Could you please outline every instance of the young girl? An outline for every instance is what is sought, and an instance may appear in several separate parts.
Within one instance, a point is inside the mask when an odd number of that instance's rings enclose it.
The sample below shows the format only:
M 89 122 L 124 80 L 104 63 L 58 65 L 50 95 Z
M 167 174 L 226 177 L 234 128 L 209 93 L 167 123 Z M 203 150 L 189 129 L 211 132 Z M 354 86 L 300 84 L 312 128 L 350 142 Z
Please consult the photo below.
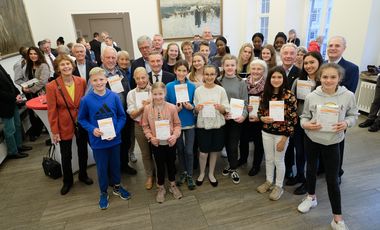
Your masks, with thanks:
M 151 101 L 150 96 L 151 87 L 149 84 L 148 75 L 144 67 L 139 67 L 135 69 L 133 76 L 137 86 L 136 88 L 128 92 L 127 99 L 127 112 L 135 122 L 134 127 L 134 135 L 141 151 L 142 159 L 145 172 L 147 179 L 145 183 L 145 188 L 148 190 L 152 189 L 153 183 L 153 175 L 154 165 L 148 141 L 145 136 L 141 124 L 141 118 L 144 111 L 145 106 L 150 104 Z M 141 99 L 140 95 L 144 95 L 148 98 Z
M 165 54 L 164 55 L 164 60 L 166 61 L 169 68 L 168 71 L 174 74 L 174 66 L 177 61 L 181 59 L 181 55 L 179 47 L 177 43 L 169 43 L 167 47 L 167 50 Z
M 273 46 L 269 44 L 266 44 L 261 51 L 260 59 L 264 60 L 267 64 L 268 65 L 268 69 L 270 69 L 276 66 L 277 65 L 276 58 L 276 52 Z
M 191 190 L 195 188 L 195 184 L 193 180 L 193 166 L 194 158 L 193 149 L 195 134 L 195 121 L 193 111 L 194 107 L 193 102 L 194 93 L 196 88 L 186 77 L 189 71 L 188 65 L 187 61 L 183 60 L 178 60 L 174 67 L 174 71 L 176 75 L 177 80 L 174 81 L 167 84 L 167 93 L 166 97 L 168 102 L 176 105 L 179 117 L 181 121 L 182 131 L 180 136 L 176 143 L 179 160 L 183 170 L 180 179 L 176 184 L 180 185 L 187 181 L 188 188 Z M 186 85 L 189 101 L 183 102 L 178 102 L 176 95 L 176 87 Z
M 237 117 L 232 117 L 232 114 L 228 113 L 225 114 L 226 124 L 225 143 L 229 166 L 224 169 L 222 173 L 225 177 L 226 176 L 230 175 L 234 184 L 240 183 L 240 178 L 237 172 L 238 162 L 238 146 L 241 134 L 242 124 L 248 115 L 247 107 L 248 101 L 248 93 L 246 84 L 240 77 L 236 75 L 237 57 L 228 54 L 224 56 L 222 60 L 222 68 L 223 66 L 222 76 L 218 78 L 219 81 L 223 87 L 226 91 L 229 101 L 236 99 L 243 100 L 244 105 L 243 106 L 241 115 L 237 115 Z
M 194 99 L 195 111 L 198 115 L 197 120 L 197 137 L 200 154 L 199 158 L 200 174 L 196 181 L 197 186 L 201 186 L 204 180 L 207 161 L 208 156 L 210 155 L 209 162 L 209 169 L 208 178 L 212 186 L 215 187 L 219 184 L 214 175 L 214 172 L 218 154 L 223 148 L 224 144 L 223 142 L 224 136 L 224 127 L 225 123 L 224 114 L 229 111 L 229 107 L 228 98 L 224 88 L 216 84 L 217 68 L 213 65 L 206 65 L 204 68 L 204 85 L 197 88 L 195 92 Z
M 259 108 L 258 114 L 258 118 L 264 123 L 263 126 L 262 136 L 266 162 L 266 182 L 258 187 L 257 190 L 260 193 L 264 193 L 271 189 L 274 178 L 274 171 L 276 175 L 274 188 L 268 197 L 272 200 L 276 200 L 280 199 L 283 193 L 283 183 L 285 172 L 285 165 L 284 158 L 289 140 L 289 136 L 293 134 L 295 125 L 297 121 L 296 105 L 297 101 L 294 95 L 288 90 L 286 90 L 287 83 L 287 79 L 285 71 L 280 65 L 269 70 Z M 284 120 L 282 121 L 276 121 L 271 117 L 275 117 L 271 114 L 270 101 L 278 101 L 283 103 L 283 109 L 278 109 L 278 107 L 282 105 L 277 105 L 277 110 L 283 110 L 283 116 L 275 120 Z
M 93 151 L 94 157 L 96 162 L 99 186 L 101 194 L 100 195 L 99 205 L 100 209 L 107 209 L 109 205 L 108 201 L 109 197 L 107 191 L 109 184 L 113 184 L 113 194 L 119 196 L 121 199 L 126 200 L 130 198 L 130 193 L 120 185 L 121 178 L 120 173 L 120 157 L 121 131 L 126 121 L 126 116 L 121 102 L 118 95 L 106 88 L 107 80 L 105 72 L 102 68 L 96 67 L 90 71 L 90 82 L 93 88 L 86 96 L 82 98 L 80 105 L 78 117 L 78 121 L 82 127 L 88 131 L 90 145 Z M 102 120 L 106 124 L 110 121 L 104 119 L 111 119 L 112 122 L 111 126 L 107 125 L 109 129 L 114 128 L 114 137 L 102 138 L 105 134 L 99 124 Z M 111 181 L 107 180 L 109 174 Z
M 198 52 L 193 55 L 191 70 L 188 79 L 198 87 L 202 85 L 203 83 L 203 76 L 204 68 L 207 63 L 207 61 L 204 55 L 199 52 Z
M 166 190 L 164 186 L 165 180 L 165 168 L 167 169 L 168 179 L 170 183 L 169 192 L 171 192 L 175 199 L 181 199 L 182 194 L 176 185 L 175 178 L 175 163 L 176 153 L 175 144 L 181 133 L 181 124 L 178 115 L 177 110 L 175 106 L 165 101 L 166 91 L 165 83 L 157 82 L 152 85 L 151 91 L 152 97 L 152 103 L 145 106 L 142 119 L 142 126 L 146 137 L 151 144 L 151 149 L 155 160 L 158 190 L 156 198 L 157 203 L 161 203 L 165 201 Z
M 218 68 L 221 67 L 221 62 L 223 58 L 225 55 L 230 53 L 229 47 L 227 45 L 227 41 L 225 37 L 221 36 L 220 36 L 216 39 L 216 43 L 215 41 L 217 48 L 217 54 L 214 56 L 210 58 L 210 60 L 211 64 L 212 64 L 218 67 Z
M 355 95 L 343 86 L 338 86 L 344 75 L 344 70 L 338 65 L 334 63 L 329 63 L 321 66 L 318 73 L 321 84 L 311 93 L 305 98 L 304 109 L 301 118 L 301 125 L 305 130 L 306 135 L 305 140 L 305 144 L 307 156 L 307 170 L 306 177 L 308 195 L 297 208 L 300 212 L 305 213 L 317 206 L 317 199 L 315 193 L 318 155 L 321 155 L 324 162 L 326 177 L 327 188 L 331 207 L 332 207 L 333 219 L 330 226 L 334 229 L 348 229 L 343 220 L 341 208 L 341 199 L 340 190 L 338 182 L 338 176 L 340 165 L 339 143 L 344 139 L 346 129 L 353 126 L 356 122 L 358 111 L 355 100 Z M 317 119 L 317 107 L 323 105 L 337 107 L 339 111 L 338 118 L 338 122 L 332 125 L 332 131 L 321 131 L 321 128 L 331 127 L 331 125 L 326 124 L 322 124 Z

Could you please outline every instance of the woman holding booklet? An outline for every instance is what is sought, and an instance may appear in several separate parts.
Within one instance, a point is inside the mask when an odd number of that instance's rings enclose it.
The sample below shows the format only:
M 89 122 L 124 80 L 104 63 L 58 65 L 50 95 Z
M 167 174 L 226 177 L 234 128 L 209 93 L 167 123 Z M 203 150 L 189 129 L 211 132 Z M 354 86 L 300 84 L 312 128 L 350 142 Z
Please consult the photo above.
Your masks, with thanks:
M 273 188 L 273 189 L 269 196 L 270 200 L 276 200 L 280 199 L 283 193 L 283 183 L 285 172 L 285 164 L 284 160 L 285 154 L 289 140 L 289 136 L 294 134 L 294 127 L 297 122 L 297 115 L 296 111 L 297 107 L 297 101 L 291 90 L 286 90 L 287 80 L 285 70 L 280 65 L 269 70 L 269 72 L 265 83 L 263 95 L 262 95 L 258 112 L 258 118 L 264 123 L 263 126 L 262 136 L 266 162 L 266 180 L 264 184 L 260 185 L 256 190 L 260 193 L 264 193 Z M 276 178 L 274 178 L 274 173 L 275 172 Z
M 317 199 L 315 194 L 317 167 L 317 162 L 320 154 L 324 162 L 326 177 L 327 188 L 330 202 L 332 208 L 333 218 L 330 226 L 334 229 L 347 229 L 342 217 L 340 189 L 338 182 L 338 176 L 340 165 L 339 143 L 344 139 L 345 130 L 355 124 L 357 118 L 358 110 L 355 100 L 355 95 L 343 86 L 338 86 L 344 75 L 344 70 L 338 65 L 334 63 L 329 63 L 321 66 L 318 73 L 318 77 L 321 82 L 321 86 L 319 86 L 312 92 L 306 96 L 303 112 L 301 116 L 301 125 L 305 130 L 305 144 L 307 156 L 307 169 L 306 178 L 308 195 L 297 208 L 302 213 L 306 213 L 312 208 L 317 207 Z

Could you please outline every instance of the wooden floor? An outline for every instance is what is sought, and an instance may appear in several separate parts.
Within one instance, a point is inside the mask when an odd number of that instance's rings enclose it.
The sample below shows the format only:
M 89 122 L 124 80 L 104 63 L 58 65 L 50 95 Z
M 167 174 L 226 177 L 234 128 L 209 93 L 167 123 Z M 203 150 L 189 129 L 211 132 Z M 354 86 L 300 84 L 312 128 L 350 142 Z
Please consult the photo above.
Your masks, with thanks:
M 249 167 L 240 169 L 241 181 L 240 185 L 234 185 L 230 178 L 222 176 L 220 172 L 224 165 L 224 159 L 219 159 L 217 177 L 220 183 L 218 187 L 214 188 L 207 182 L 193 191 L 189 191 L 186 187 L 181 188 L 185 196 L 180 200 L 174 200 L 169 193 L 164 204 L 155 203 L 155 190 L 148 191 L 144 189 L 144 176 L 140 153 L 138 155 L 139 161 L 133 166 L 138 169 L 138 176 L 122 176 L 122 180 L 134 197 L 128 201 L 124 201 L 110 194 L 110 206 L 105 212 L 98 209 L 98 187 L 96 183 L 90 187 L 76 181 L 70 193 L 65 196 L 60 196 L 59 191 L 62 184 L 61 179 L 53 180 L 44 175 L 41 166 L 41 160 L 47 149 L 43 144 L 45 137 L 32 144 L 34 148 L 29 157 L 24 159 L 6 161 L 0 167 L 0 229 L 126 229 L 130 230 L 157 229 L 270 229 L 329 229 L 331 218 L 331 211 L 324 178 L 319 178 L 317 184 L 318 206 L 307 214 L 300 214 L 297 210 L 297 206 L 303 197 L 291 194 L 296 187 L 286 187 L 283 197 L 278 201 L 270 201 L 267 194 L 258 194 L 254 189 L 266 180 L 264 166 L 258 176 L 252 177 L 247 176 Z M 356 127 L 348 131 L 344 163 L 345 172 L 341 187 L 343 212 L 346 222 L 351 229 L 380 229 L 380 133 L 370 133 L 365 129 Z M 89 175 L 96 180 L 96 167 L 89 167 Z M 358 121 L 364 121 L 362 116 Z

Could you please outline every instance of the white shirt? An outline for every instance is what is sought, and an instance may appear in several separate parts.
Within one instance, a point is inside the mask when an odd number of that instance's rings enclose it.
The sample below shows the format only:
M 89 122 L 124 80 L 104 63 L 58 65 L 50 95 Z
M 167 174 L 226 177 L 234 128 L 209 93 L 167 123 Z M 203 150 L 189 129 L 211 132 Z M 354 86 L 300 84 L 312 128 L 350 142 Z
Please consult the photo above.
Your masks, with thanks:
M 157 78 L 158 78 L 158 82 L 162 82 L 162 70 L 157 74 L 154 74 L 156 73 L 152 72 L 152 81 L 153 83 L 157 82 L 156 79 L 155 75 L 158 75 Z
M 55 59 L 55 57 L 52 53 L 48 54 L 44 53 L 44 56 L 47 63 L 49 67 L 50 71 L 50 76 L 53 77 L 54 73 L 54 66 L 52 61 L 56 60 Z
M 77 63 L 78 70 L 81 77 L 86 80 L 86 66 L 85 62 L 84 64 L 81 64 Z

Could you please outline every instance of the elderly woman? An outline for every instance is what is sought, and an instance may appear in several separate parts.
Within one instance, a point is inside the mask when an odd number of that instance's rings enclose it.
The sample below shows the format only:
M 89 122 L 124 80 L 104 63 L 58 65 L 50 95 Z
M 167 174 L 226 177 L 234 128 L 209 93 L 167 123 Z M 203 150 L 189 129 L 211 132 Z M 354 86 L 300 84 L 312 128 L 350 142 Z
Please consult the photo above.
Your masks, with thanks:
M 87 148 L 87 133 L 77 122 L 77 118 L 80 101 L 84 95 L 86 90 L 86 80 L 80 77 L 74 76 L 72 73 L 75 66 L 71 58 L 66 55 L 59 55 L 55 60 L 56 73 L 59 73 L 59 77 L 55 80 L 51 81 L 46 87 L 47 93 L 48 117 L 53 137 L 53 143 L 60 143 L 61 155 L 61 160 L 63 172 L 63 186 L 60 190 L 62 196 L 68 193 L 73 184 L 73 177 L 71 161 L 72 157 L 72 140 L 75 134 L 78 148 L 79 172 L 79 180 L 88 185 L 94 184 L 87 174 L 87 161 L 88 157 Z
M 297 53 L 295 65 L 297 67 L 300 69 L 304 68 L 303 67 L 303 61 L 305 54 L 309 51 L 307 51 L 306 47 L 300 46 L 298 47 L 297 48 L 296 53 Z
M 74 61 L 76 60 L 76 58 L 70 55 L 70 50 L 67 46 L 63 45 L 59 45 L 57 48 L 58 55 L 68 55 L 70 58 L 71 59 Z
M 249 119 L 244 120 L 240 141 L 240 158 L 238 161 L 238 165 L 240 166 L 247 163 L 247 159 L 249 154 L 249 142 L 252 141 L 254 142 L 254 158 L 252 167 L 247 175 L 252 176 L 257 175 L 260 170 L 260 166 L 263 158 L 264 152 L 261 132 L 262 128 L 262 122 L 260 122 L 257 116 L 257 113 L 254 113 L 253 108 L 254 107 L 258 108 L 258 104 L 254 105 L 251 102 L 254 96 L 259 97 L 263 94 L 265 82 L 265 77 L 267 74 L 267 65 L 265 61 L 259 59 L 255 59 L 250 63 L 249 68 L 249 75 L 246 80 L 248 91 L 249 100 L 248 111 L 250 112 Z

